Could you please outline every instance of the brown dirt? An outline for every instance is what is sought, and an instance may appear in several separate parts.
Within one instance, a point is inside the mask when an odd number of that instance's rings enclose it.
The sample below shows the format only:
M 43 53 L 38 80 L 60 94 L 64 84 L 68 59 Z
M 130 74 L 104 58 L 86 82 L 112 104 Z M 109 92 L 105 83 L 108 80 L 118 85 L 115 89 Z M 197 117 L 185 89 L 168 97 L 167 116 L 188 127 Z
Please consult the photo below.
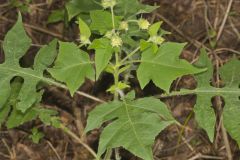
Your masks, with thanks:
M 240 21 L 240 1 L 234 0 L 229 15 L 219 39 L 215 47 L 209 45 L 215 38 L 209 36 L 209 30 L 215 30 L 217 34 L 219 32 L 230 0 L 144 0 L 145 3 L 160 5 L 160 8 L 152 14 L 147 16 L 150 20 L 155 21 L 160 20 L 164 21 L 163 28 L 173 33 L 167 37 L 168 40 L 180 42 L 189 42 L 181 57 L 191 62 L 195 60 L 199 53 L 199 49 L 203 46 L 207 47 L 209 54 L 215 54 L 214 63 L 217 57 L 223 65 L 235 52 L 239 55 L 240 46 L 239 41 L 240 35 L 239 31 Z M 175 126 L 170 126 L 157 137 L 153 149 L 156 160 L 180 160 L 223 159 L 227 159 L 226 149 L 221 130 L 217 130 L 218 136 L 214 144 L 210 143 L 205 132 L 198 128 L 194 119 L 194 115 L 190 116 L 196 100 L 196 95 L 193 95 L 162 99 L 172 111 L 173 115 L 183 124 L 186 123 L 185 130 Z M 91 156 L 84 148 L 60 130 L 43 126 L 37 120 L 19 127 L 19 128 L 10 130 L 2 129 L 0 132 L 0 160 L 26 160 L 30 159 L 35 160 L 76 160 L 90 160 Z M 28 34 L 32 39 L 33 43 L 31 48 L 21 61 L 23 65 L 30 66 L 36 53 L 42 45 L 47 43 L 55 37 L 64 40 L 71 41 L 75 41 L 78 32 L 77 27 L 73 25 L 67 29 L 63 23 L 47 24 L 47 18 L 51 10 L 60 8 L 64 5 L 64 1 L 58 0 L 52 0 L 52 2 L 45 0 L 34 0 L 30 5 L 32 9 L 31 13 L 24 15 L 25 28 Z M 59 111 L 63 122 L 76 133 L 81 133 L 81 124 L 83 127 L 86 123 L 87 112 L 97 105 L 98 103 L 76 95 L 72 99 L 67 91 L 53 87 L 49 87 L 44 94 L 42 103 Z M 2 41 L 7 32 L 16 20 L 16 9 L 6 5 L 8 0 L 0 0 L 0 63 L 4 61 L 4 56 L 2 48 Z M 112 99 L 104 90 L 112 80 L 106 75 L 99 82 L 95 83 L 88 81 L 80 90 L 84 92 L 92 94 L 101 99 L 106 100 Z M 181 88 L 192 88 L 196 87 L 196 83 L 193 77 L 189 76 L 185 76 L 180 79 L 175 81 L 171 90 L 177 90 Z M 148 85 L 142 92 L 138 84 L 135 80 L 132 84 L 135 88 L 139 97 L 149 95 L 156 95 L 162 92 L 152 84 Z M 30 130 L 33 126 L 37 126 L 45 134 L 45 138 L 38 144 L 34 144 L 28 138 Z M 88 144 L 96 150 L 98 141 L 99 130 L 95 130 L 84 138 Z M 240 157 L 239 149 L 235 141 L 228 137 L 234 160 L 238 160 Z M 125 160 L 138 160 L 127 151 L 121 150 L 121 153 Z M 186 122 L 187 118 L 190 121 Z

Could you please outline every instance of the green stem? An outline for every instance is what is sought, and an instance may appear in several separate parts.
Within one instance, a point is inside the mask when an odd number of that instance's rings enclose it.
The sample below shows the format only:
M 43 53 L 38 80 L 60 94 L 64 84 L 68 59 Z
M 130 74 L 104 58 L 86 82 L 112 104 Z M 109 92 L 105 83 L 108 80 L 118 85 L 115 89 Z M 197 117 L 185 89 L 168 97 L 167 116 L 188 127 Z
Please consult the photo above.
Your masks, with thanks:
M 120 63 L 122 64 L 123 63 L 131 57 L 140 50 L 140 47 L 137 47 L 137 48 L 126 56 Z
M 115 31 L 115 25 L 114 14 L 113 5 L 111 8 L 112 21 L 113 28 Z
M 114 72 L 114 85 L 117 86 L 119 82 L 119 56 L 117 52 L 115 52 L 115 65 L 114 69 L 115 67 Z M 114 93 L 114 100 L 118 100 L 118 93 L 116 90 Z
M 118 52 L 115 52 L 115 63 L 113 76 L 114 78 L 114 85 L 117 86 L 119 82 L 119 65 L 120 67 L 119 61 L 119 57 Z M 107 151 L 105 155 L 104 160 L 109 160 L 111 157 L 112 153 L 112 149 L 107 149 Z M 114 93 L 114 100 L 118 100 L 118 92 L 117 89 Z M 118 150 L 117 153 L 118 154 Z M 118 157 L 118 155 L 116 156 Z
M 177 146 L 179 146 L 179 144 L 180 144 L 183 133 L 186 126 L 189 122 L 194 112 L 192 111 L 191 110 L 190 114 L 189 114 L 184 122 L 183 126 L 181 126 L 181 128 L 180 133 L 178 137 Z M 175 152 L 176 154 L 178 150 L 176 150 Z
M 140 63 L 144 61 L 138 60 L 130 60 L 128 61 L 124 62 L 126 63 L 121 63 L 121 65 L 133 64 L 134 63 Z
M 138 23 L 138 20 L 129 20 L 126 22 L 131 22 Z

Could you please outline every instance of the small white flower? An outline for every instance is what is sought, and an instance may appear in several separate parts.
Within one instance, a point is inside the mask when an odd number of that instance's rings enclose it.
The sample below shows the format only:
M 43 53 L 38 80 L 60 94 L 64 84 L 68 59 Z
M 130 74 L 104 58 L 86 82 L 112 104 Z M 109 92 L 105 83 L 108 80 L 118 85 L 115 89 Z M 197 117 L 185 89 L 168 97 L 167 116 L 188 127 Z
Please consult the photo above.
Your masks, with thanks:
M 147 30 L 149 28 L 150 24 L 148 21 L 149 20 L 143 19 L 139 19 L 138 22 L 139 28 L 142 29 Z
M 101 4 L 103 8 L 106 8 L 104 9 L 114 7 L 116 4 L 116 0 L 102 0 Z
M 161 45 L 165 40 L 163 37 L 159 36 L 153 36 L 151 37 L 150 37 L 149 41 L 150 41 L 156 44 Z
M 129 28 L 128 29 L 129 26 L 127 21 L 122 21 L 120 24 L 119 29 L 121 30 L 125 30 L 126 32 Z
M 113 37 L 112 35 L 111 42 L 112 47 L 118 47 L 122 46 L 123 42 L 121 38 L 119 36 L 115 35 Z

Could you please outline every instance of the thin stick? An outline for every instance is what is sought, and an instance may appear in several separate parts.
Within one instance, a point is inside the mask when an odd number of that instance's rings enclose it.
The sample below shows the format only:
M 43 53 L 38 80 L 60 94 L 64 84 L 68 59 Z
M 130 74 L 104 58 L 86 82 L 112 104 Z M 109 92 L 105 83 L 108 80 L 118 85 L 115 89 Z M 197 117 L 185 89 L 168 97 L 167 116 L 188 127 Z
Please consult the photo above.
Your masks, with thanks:
M 51 142 L 49 141 L 47 141 L 48 144 L 55 154 L 58 160 L 62 160 L 61 159 L 55 148 L 53 146 Z
M 48 78 L 41 79 L 43 80 L 43 81 L 51 85 L 54 85 L 61 88 L 68 90 L 68 87 L 62 84 Z M 75 93 L 77 94 L 93 100 L 101 103 L 105 103 L 106 102 L 98 98 L 88 94 L 80 91 L 76 91 Z
M 9 6 L 10 4 L 11 3 L 7 2 L 2 4 L 1 3 L 0 8 Z
M 166 23 L 174 30 L 180 35 L 195 46 L 195 47 L 199 48 L 204 47 L 207 51 L 211 51 L 212 50 L 200 42 L 191 38 L 187 36 L 180 30 L 171 22 L 166 18 L 162 15 L 158 13 L 156 15 Z
M 232 160 L 233 159 L 231 151 L 231 149 L 228 137 L 227 132 L 224 126 L 223 122 L 221 122 L 221 128 L 224 141 L 226 149 L 228 160 Z
M 2 139 L 2 141 L 4 145 L 7 149 L 7 151 L 8 151 L 11 158 L 14 157 L 14 156 L 9 146 L 6 142 L 5 139 Z
M 217 35 L 217 40 L 216 38 L 217 42 L 219 40 L 221 36 L 225 25 L 230 11 L 233 3 L 233 0 L 230 0 L 228 4 L 228 6 L 226 12 L 224 16 L 224 18 L 221 25 Z
M 85 148 L 90 152 L 88 153 L 92 153 L 90 154 L 95 158 L 97 159 L 95 160 L 99 160 L 94 150 L 85 143 L 77 136 L 73 132 L 63 125 L 61 125 L 61 129 L 62 129 L 70 136 L 74 139 Z
M 23 25 L 27 28 L 30 28 L 37 31 L 47 34 L 51 36 L 55 37 L 69 41 L 69 39 L 68 39 L 62 35 L 54 32 L 48 29 L 37 26 L 34 26 L 29 24 L 25 24 Z M 0 20 L 1 19 L 8 22 L 13 23 L 17 22 L 16 21 L 9 19 L 6 18 L 2 16 L 0 16 Z

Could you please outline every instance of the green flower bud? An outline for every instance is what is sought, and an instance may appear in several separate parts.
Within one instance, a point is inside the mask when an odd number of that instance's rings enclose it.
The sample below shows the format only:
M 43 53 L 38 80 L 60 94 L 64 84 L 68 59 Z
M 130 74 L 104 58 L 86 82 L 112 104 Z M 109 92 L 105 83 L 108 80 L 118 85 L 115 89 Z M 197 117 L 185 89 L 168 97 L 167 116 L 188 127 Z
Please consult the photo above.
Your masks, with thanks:
M 102 0 L 101 4 L 103 8 L 106 8 L 104 9 L 114 7 L 116 4 L 116 0 Z
M 106 38 L 111 39 L 113 36 L 113 31 L 107 31 L 105 35 Z
M 163 37 L 159 36 L 153 36 L 151 37 L 150 37 L 149 41 L 150 41 L 156 44 L 161 45 L 165 40 Z
M 113 37 L 112 35 L 111 42 L 112 47 L 118 47 L 122 46 L 123 42 L 121 38 L 119 36 L 115 35 Z
M 149 20 L 143 19 L 139 19 L 138 22 L 139 28 L 142 29 L 147 30 L 149 28 L 150 24 L 148 21 Z
M 120 24 L 119 29 L 121 30 L 125 30 L 126 32 L 129 28 L 128 29 L 129 26 L 127 21 L 122 21 Z

